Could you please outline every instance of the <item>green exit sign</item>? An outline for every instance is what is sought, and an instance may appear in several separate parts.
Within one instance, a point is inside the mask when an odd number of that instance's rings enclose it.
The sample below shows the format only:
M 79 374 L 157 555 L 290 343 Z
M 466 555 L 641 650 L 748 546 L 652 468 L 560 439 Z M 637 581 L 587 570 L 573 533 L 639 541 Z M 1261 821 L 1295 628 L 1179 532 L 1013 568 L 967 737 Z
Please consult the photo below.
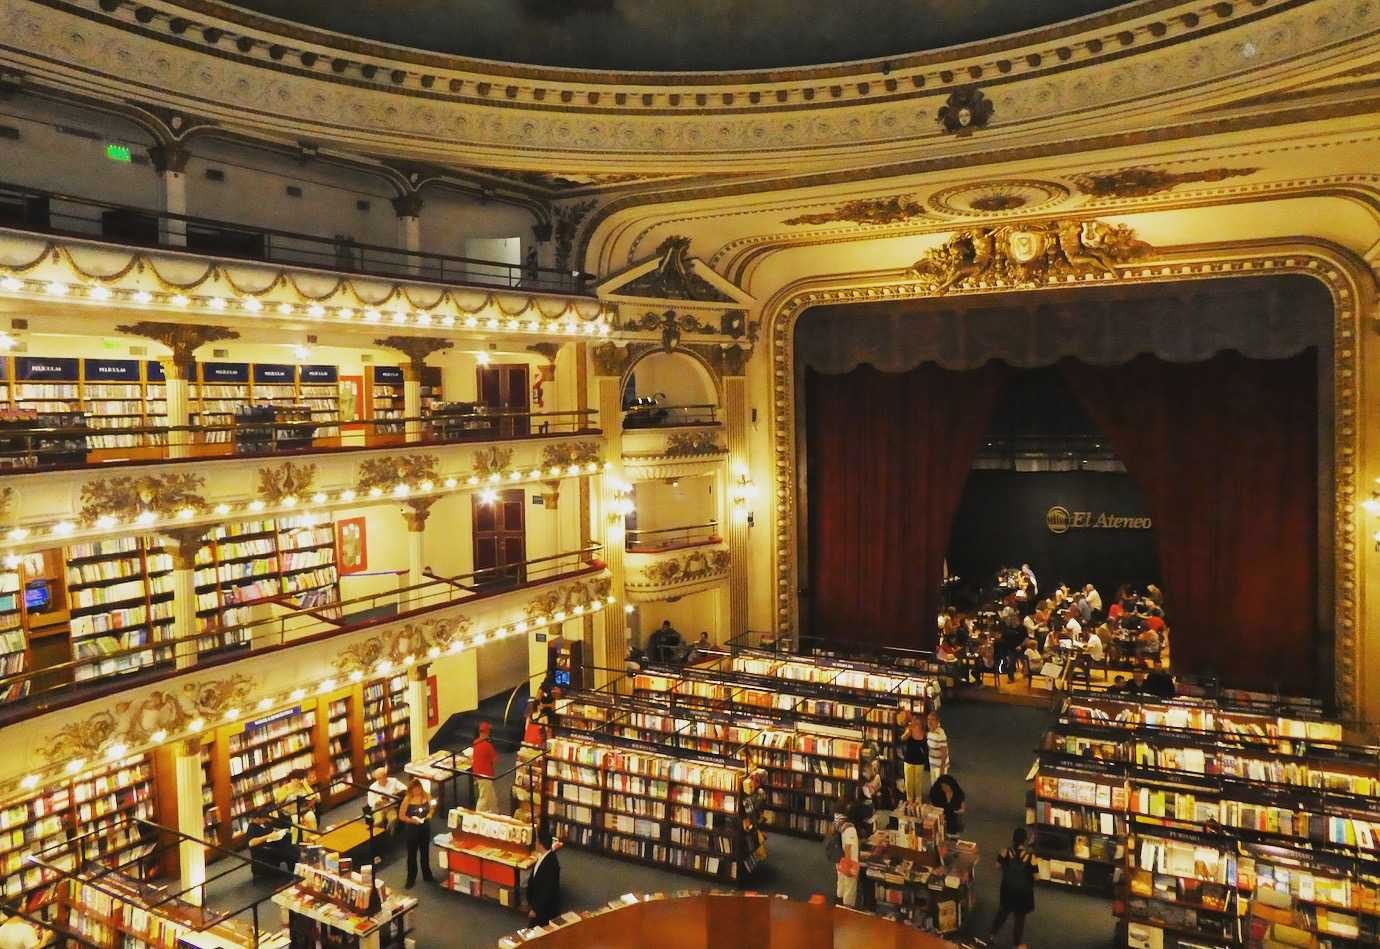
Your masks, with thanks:
M 132 155 L 130 147 L 126 145 L 114 143 L 108 143 L 105 147 L 105 154 L 107 158 L 113 161 L 124 163 L 132 163 Z

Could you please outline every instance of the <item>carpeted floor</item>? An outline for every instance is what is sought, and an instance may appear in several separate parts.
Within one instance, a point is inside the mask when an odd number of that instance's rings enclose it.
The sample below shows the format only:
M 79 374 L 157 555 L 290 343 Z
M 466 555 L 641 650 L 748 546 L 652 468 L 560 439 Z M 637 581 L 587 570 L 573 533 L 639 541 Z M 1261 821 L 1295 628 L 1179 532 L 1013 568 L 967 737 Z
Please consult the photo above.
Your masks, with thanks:
M 969 933 L 984 934 L 994 915 L 997 874 L 993 856 L 1009 842 L 1011 830 L 1024 821 L 1024 779 L 1048 714 L 1039 709 L 970 701 L 947 706 L 943 714 L 951 742 L 955 774 L 967 792 L 966 837 L 978 842 L 983 859 L 978 866 L 978 905 Z M 488 947 L 524 922 L 516 913 L 420 882 L 411 892 L 419 898 L 415 936 L 418 949 Z M 565 847 L 560 855 L 565 906 L 576 909 L 598 905 L 629 891 L 675 891 L 704 889 L 705 881 Z M 1043 885 L 1037 892 L 1037 909 L 1027 922 L 1026 942 L 1033 949 L 1103 949 L 1113 943 L 1113 918 L 1108 900 Z M 833 894 L 834 877 L 819 842 L 770 834 L 768 861 L 751 887 L 804 899 L 815 893 Z M 207 901 L 223 907 L 253 891 L 246 872 L 215 883 Z M 388 884 L 401 888 L 405 878 L 404 852 L 396 845 L 382 873 Z M 993 945 L 1011 945 L 1010 924 Z M 265 919 L 276 922 L 276 907 L 265 904 Z M 507 787 L 499 787 L 499 802 L 508 800 Z M 357 802 L 343 809 L 352 817 L 358 810 Z

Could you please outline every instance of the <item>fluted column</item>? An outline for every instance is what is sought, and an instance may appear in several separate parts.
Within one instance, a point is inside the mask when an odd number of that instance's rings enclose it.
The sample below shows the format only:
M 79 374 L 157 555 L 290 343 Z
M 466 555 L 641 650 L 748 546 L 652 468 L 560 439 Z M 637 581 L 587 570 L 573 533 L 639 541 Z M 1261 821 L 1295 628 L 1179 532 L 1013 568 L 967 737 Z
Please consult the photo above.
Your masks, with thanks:
M 194 440 L 191 432 L 187 430 L 190 420 L 190 380 L 187 376 L 194 371 L 194 365 L 180 363 L 170 358 L 161 361 L 164 375 L 167 415 L 166 422 L 170 430 L 167 437 L 167 458 L 185 458 L 191 454 L 191 446 Z
M 408 586 L 414 588 L 425 580 L 424 570 L 425 566 L 425 526 L 435 499 L 423 499 L 408 502 L 402 506 L 401 511 L 407 526 L 408 572 Z M 408 594 L 404 607 L 406 609 L 421 607 L 421 595 L 414 590 Z
M 406 695 L 409 709 L 410 760 L 417 761 L 425 759 L 429 753 L 429 743 L 427 737 L 427 680 L 429 673 L 429 664 L 422 663 L 414 666 L 409 671 Z
M 179 844 L 180 887 L 183 892 L 182 898 L 200 905 L 200 886 L 206 879 L 205 846 L 197 841 L 204 840 L 205 832 L 203 809 L 203 770 L 200 757 L 200 748 L 195 740 L 189 739 L 177 743 L 174 753 L 174 763 L 178 830 L 192 839 L 182 839 Z
M 194 666 L 197 662 L 197 601 L 195 589 L 195 557 L 204 540 L 206 527 L 190 527 L 181 529 L 170 529 L 164 532 L 164 544 L 173 561 L 172 582 L 173 598 L 174 636 L 178 643 L 175 655 L 176 668 L 185 669 Z
M 191 153 L 183 146 L 175 143 L 155 146 L 149 149 L 149 157 L 159 180 L 159 211 L 173 215 L 185 215 L 187 211 L 186 189 L 187 185 L 185 170 Z M 169 246 L 187 246 L 186 221 L 161 218 L 159 222 L 160 243 Z
M 729 503 L 727 537 L 729 553 L 728 604 L 729 627 L 724 631 L 725 639 L 740 635 L 747 630 L 750 520 L 755 514 L 753 501 L 750 497 L 744 505 Z M 736 471 L 746 470 L 750 473 L 747 390 L 746 377 L 725 375 L 723 416 L 729 459 L 730 498 L 735 489 Z
M 424 202 L 418 194 L 414 192 L 391 199 L 398 219 L 398 242 L 400 247 L 408 253 L 405 260 L 405 268 L 408 273 L 417 274 L 421 273 L 421 259 L 418 255 L 421 249 L 420 213 Z

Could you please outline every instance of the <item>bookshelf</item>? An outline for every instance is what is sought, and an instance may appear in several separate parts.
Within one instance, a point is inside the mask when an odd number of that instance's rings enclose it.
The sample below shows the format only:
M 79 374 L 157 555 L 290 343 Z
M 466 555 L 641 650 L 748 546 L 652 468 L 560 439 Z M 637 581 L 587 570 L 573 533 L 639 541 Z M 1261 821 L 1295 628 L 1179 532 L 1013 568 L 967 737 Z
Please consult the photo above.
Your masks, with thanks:
M 233 432 L 227 426 L 233 425 L 236 415 L 251 403 L 249 364 L 212 362 L 198 364 L 197 381 L 190 389 L 189 425 L 195 426 L 221 426 L 223 430 L 201 433 L 204 442 L 231 444 Z
M 548 740 L 543 809 L 553 832 L 570 845 L 727 882 L 744 881 L 757 866 L 761 853 L 757 848 L 758 831 L 742 799 L 743 769 L 726 761 L 699 755 L 668 755 L 637 744 L 614 740 L 561 737 Z
M 340 434 L 340 392 L 337 367 L 321 365 L 303 365 L 298 368 L 298 395 L 301 403 L 309 409 L 311 421 L 318 425 L 313 436 L 318 439 L 337 438 Z
M 172 638 L 174 623 L 171 555 L 150 538 L 126 537 L 69 546 L 66 551 L 66 582 L 73 659 L 79 662 L 74 674 L 77 680 L 125 674 L 173 662 L 172 647 L 156 648 L 156 644 Z M 117 656 L 113 653 L 143 646 L 151 648 Z
M 339 604 L 338 570 L 336 562 L 335 531 L 332 523 L 310 524 L 288 520 L 279 524 L 275 539 L 278 552 L 278 571 L 281 578 L 282 592 L 293 609 L 321 609 Z
M 420 381 L 420 409 L 423 416 L 429 415 L 434 405 L 444 401 L 443 386 L 442 382 L 443 376 L 441 367 L 423 366 Z
M 877 695 L 889 695 L 914 700 L 928 700 L 934 707 L 938 707 L 941 689 L 938 679 L 928 674 L 910 673 L 866 663 L 817 657 L 782 657 L 747 653 L 735 654 L 728 663 L 732 671 L 798 682 L 805 682 Z
M 377 435 L 403 434 L 402 420 L 405 416 L 404 383 L 402 368 L 389 366 L 370 366 L 369 409 L 368 417 L 379 423 L 398 420 L 396 424 L 376 424 L 373 433 Z
M 526 906 L 524 895 L 531 869 L 536 863 L 533 825 L 517 818 L 477 812 L 457 806 L 448 813 L 447 824 L 450 833 L 435 835 L 434 844 L 440 884 L 443 888 L 515 909 Z
M 276 541 L 277 529 L 273 519 L 219 525 L 208 536 L 208 543 L 201 547 L 196 557 L 194 578 L 199 632 L 207 634 L 198 638 L 198 649 L 202 652 L 248 647 L 250 633 L 240 627 L 250 621 L 253 605 L 281 595 Z
M 285 783 L 294 770 L 316 771 L 313 732 L 315 725 L 316 708 L 314 703 L 307 703 L 245 722 L 242 726 L 229 726 L 224 733 L 229 781 L 230 803 L 227 845 L 234 846 L 243 838 L 250 816 L 255 809 L 274 802 L 273 789 Z
M 6 677 L 19 674 L 30 668 L 27 637 L 25 633 L 21 601 L 19 569 L 15 568 L 0 570 L 0 676 Z M 27 696 L 30 686 L 28 681 L 11 684 L 0 690 L 0 703 L 14 701 Z
M 363 688 L 363 754 L 366 774 L 371 774 L 377 768 L 386 764 L 390 772 L 399 771 L 411 758 L 409 710 L 407 700 L 407 674 L 404 672 L 368 682 Z
M 91 833 L 80 848 L 73 846 L 57 864 L 74 863 L 76 859 L 116 858 L 129 874 L 152 875 L 155 838 L 143 838 L 127 821 L 132 818 L 153 819 L 155 798 L 152 765 L 147 756 L 139 755 L 87 771 L 0 804 L 0 893 L 6 901 L 33 914 L 54 903 L 57 874 L 28 862 L 27 858 Z
M 199 755 L 202 772 L 202 797 L 203 825 L 206 841 L 214 844 L 220 840 L 222 823 L 220 810 L 215 797 L 215 775 L 212 762 L 212 743 L 203 741 L 200 747 Z
M 361 726 L 356 709 L 359 703 L 351 691 L 321 700 L 326 713 L 321 719 L 324 737 L 324 753 L 318 761 L 319 784 L 324 787 L 323 804 L 330 806 L 359 792 L 351 785 L 360 784 L 358 772 L 361 767 L 352 734 L 360 734 Z
M 157 452 L 148 450 L 166 444 L 165 435 L 139 434 L 128 430 L 149 426 L 165 425 L 167 413 L 166 387 L 161 364 L 155 361 L 84 359 L 81 363 L 81 400 L 88 432 L 86 439 L 87 449 L 96 457 L 153 457 Z
M 783 722 L 728 713 L 678 711 L 666 701 L 648 695 L 635 700 L 619 699 L 615 706 L 612 697 L 601 693 L 578 693 L 558 703 L 556 715 L 562 729 L 579 732 L 598 732 L 655 744 L 738 759 L 749 773 L 759 768 L 765 771 L 763 824 L 773 830 L 822 838 L 830 829 L 838 801 L 856 799 L 860 779 L 862 738 L 861 731 L 806 722 Z

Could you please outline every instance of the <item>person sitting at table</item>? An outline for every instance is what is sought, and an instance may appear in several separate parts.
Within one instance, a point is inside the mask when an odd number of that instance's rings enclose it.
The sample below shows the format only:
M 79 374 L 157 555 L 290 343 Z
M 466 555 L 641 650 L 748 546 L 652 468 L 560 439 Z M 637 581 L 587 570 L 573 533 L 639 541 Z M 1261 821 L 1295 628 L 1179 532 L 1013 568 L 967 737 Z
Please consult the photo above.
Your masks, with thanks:
M 1149 584 L 1146 588 L 1146 597 L 1157 607 L 1163 609 L 1164 598 L 1163 593 L 1157 585 L 1153 584 Z
M 1100 593 L 1092 583 L 1087 583 L 1084 588 L 1083 593 L 1091 608 L 1096 612 L 1101 612 L 1103 609 L 1103 601 Z
M 1063 615 L 1064 622 L 1063 627 L 1065 638 L 1069 639 L 1076 643 L 1082 640 L 1082 625 L 1078 618 L 1077 612 L 1074 608 L 1070 607 Z
M 1025 577 L 1029 584 L 1029 591 L 1030 595 L 1038 595 L 1038 582 L 1035 573 L 1028 563 L 1024 563 L 1021 568 L 1021 574 Z
M 316 809 L 320 801 L 320 796 L 311 783 L 309 769 L 299 768 L 292 771 L 288 781 L 274 790 L 274 800 L 281 810 L 299 827 L 308 831 L 315 831 L 318 827 Z
M 712 645 L 707 631 L 702 631 L 697 640 L 692 646 L 686 655 L 685 664 L 692 665 L 708 660 L 711 656 Z
M 682 642 L 682 638 L 678 631 L 673 628 L 669 620 L 664 620 L 659 628 L 654 631 L 649 638 L 648 643 L 649 654 L 654 661 L 661 663 L 669 663 L 674 660 L 676 651 Z
M 291 839 L 292 821 L 273 804 L 266 804 L 251 813 L 246 833 L 252 876 L 257 880 L 280 872 L 291 872 L 298 861 L 298 849 Z
M 1149 664 L 1158 664 L 1161 652 L 1161 646 L 1159 634 L 1152 627 L 1146 626 L 1136 635 L 1136 651 L 1137 657 Z
M 1046 632 L 1042 648 L 1045 655 L 1052 654 L 1059 649 L 1060 631 L 1054 628 L 1049 628 Z
M 376 831 L 383 830 L 396 825 L 398 814 L 398 804 L 406 790 L 406 785 L 397 778 L 390 775 L 387 766 L 380 766 L 373 773 L 374 781 L 369 785 L 366 801 L 372 816 L 371 823 Z

